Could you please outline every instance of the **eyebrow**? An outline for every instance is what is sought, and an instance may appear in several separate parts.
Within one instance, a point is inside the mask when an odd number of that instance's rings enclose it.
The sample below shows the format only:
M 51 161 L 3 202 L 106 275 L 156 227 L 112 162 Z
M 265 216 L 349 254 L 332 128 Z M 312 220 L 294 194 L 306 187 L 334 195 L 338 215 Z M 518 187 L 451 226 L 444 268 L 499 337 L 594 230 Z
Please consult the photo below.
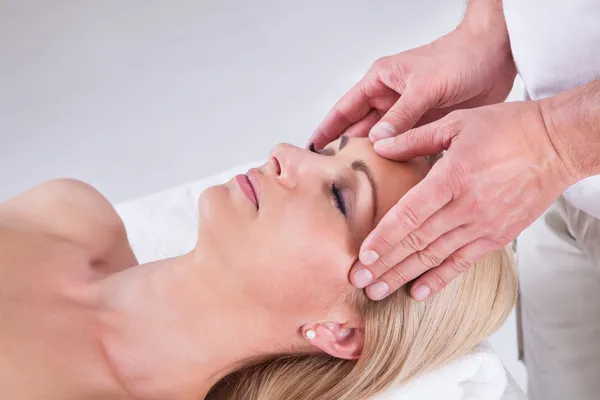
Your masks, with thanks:
M 371 170 L 364 161 L 360 160 L 356 160 L 351 164 L 351 168 L 355 171 L 363 172 L 367 177 L 371 187 L 372 196 L 373 212 L 372 219 L 374 223 L 377 213 L 377 186 L 372 176 Z
M 340 140 L 338 151 L 341 151 L 346 145 L 348 141 L 348 136 L 344 135 L 341 135 Z
M 374 179 L 370 169 L 364 161 L 360 160 L 355 160 L 351 165 L 352 170 L 359 172 L 363 172 L 367 177 L 371 187 L 373 209 L 373 213 L 372 220 L 374 222 L 377 215 L 377 186 Z M 346 135 L 341 135 L 338 150 L 338 152 L 344 148 L 348 142 L 349 137 Z M 323 155 L 329 156 L 333 156 L 337 153 L 330 148 L 326 148 L 317 152 Z
M 339 152 L 340 151 L 345 147 L 348 142 L 348 136 L 344 135 L 343 134 L 340 138 L 339 146 L 337 151 Z M 318 151 L 317 152 L 322 155 L 331 156 L 332 156 L 336 154 L 337 153 L 330 148 L 326 148 Z

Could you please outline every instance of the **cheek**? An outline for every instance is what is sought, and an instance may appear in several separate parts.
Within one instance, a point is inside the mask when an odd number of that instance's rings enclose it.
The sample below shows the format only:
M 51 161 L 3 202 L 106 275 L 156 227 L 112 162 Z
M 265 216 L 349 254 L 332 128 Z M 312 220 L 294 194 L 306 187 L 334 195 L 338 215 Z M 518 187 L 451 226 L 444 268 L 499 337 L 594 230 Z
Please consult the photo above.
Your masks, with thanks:
M 316 312 L 327 310 L 349 286 L 347 274 L 353 258 L 347 250 L 345 235 L 321 219 L 298 212 L 293 217 L 277 219 L 277 229 L 270 229 L 265 236 L 269 238 L 269 245 L 263 245 L 261 250 L 255 254 L 260 266 L 261 285 L 266 300 L 274 307 L 285 310 L 291 315 L 312 315 Z M 269 228 L 276 228 L 270 223 Z

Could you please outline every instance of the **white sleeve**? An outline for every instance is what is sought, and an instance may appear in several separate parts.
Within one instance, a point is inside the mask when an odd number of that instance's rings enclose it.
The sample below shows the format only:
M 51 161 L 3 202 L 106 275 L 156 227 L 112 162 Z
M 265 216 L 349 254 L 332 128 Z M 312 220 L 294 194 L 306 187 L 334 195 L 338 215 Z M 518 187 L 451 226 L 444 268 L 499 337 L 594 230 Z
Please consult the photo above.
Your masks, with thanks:
M 566 200 L 574 206 L 591 215 L 600 220 L 600 175 L 596 175 L 578 182 L 567 189 L 563 194 Z

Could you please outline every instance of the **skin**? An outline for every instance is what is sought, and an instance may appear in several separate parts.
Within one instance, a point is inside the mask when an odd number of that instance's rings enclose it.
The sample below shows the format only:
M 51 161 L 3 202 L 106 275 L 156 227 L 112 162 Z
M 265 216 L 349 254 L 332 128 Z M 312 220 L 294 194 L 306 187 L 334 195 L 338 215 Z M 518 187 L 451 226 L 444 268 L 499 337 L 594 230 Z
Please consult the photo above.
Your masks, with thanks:
M 506 98 L 512 86 L 516 71 L 512 57 L 501 0 L 470 0 L 464 20 L 456 30 L 428 45 L 385 58 L 375 63 L 366 76 L 338 102 L 315 132 L 310 141 L 323 145 L 349 127 L 356 136 L 370 136 L 378 155 L 401 161 L 446 150 L 443 159 L 433 167 L 429 175 L 396 204 L 361 245 L 360 259 L 353 267 L 350 278 L 355 287 L 366 287 L 367 294 L 374 300 L 381 299 L 417 277 L 410 290 L 416 300 L 422 300 L 439 291 L 483 256 L 508 244 L 540 215 L 571 183 L 600 172 L 600 81 L 594 81 L 544 100 L 497 104 Z
M 6 398 L 117 399 L 196 399 L 203 396 L 218 380 L 253 358 L 288 352 L 324 351 L 341 358 L 357 358 L 362 348 L 361 322 L 345 300 L 345 295 L 354 290 L 346 278 L 363 239 L 394 203 L 425 176 L 430 164 L 422 157 L 406 163 L 392 162 L 376 154 L 367 139 L 350 139 L 340 151 L 340 141 L 333 142 L 322 155 L 288 145 L 276 145 L 267 164 L 254 171 L 259 177 L 260 207 L 257 211 L 234 180 L 205 190 L 198 201 L 199 227 L 196 247 L 186 255 L 139 266 L 128 243 L 124 226 L 111 205 L 95 190 L 82 182 L 63 180 L 46 183 L 0 205 L 0 344 L 4 350 L 0 359 L 0 385 Z M 376 204 L 366 175 L 349 167 L 357 159 L 365 161 L 378 188 Z M 348 218 L 340 212 L 329 190 L 333 180 L 346 201 Z M 305 336 L 309 328 L 317 333 L 311 341 Z

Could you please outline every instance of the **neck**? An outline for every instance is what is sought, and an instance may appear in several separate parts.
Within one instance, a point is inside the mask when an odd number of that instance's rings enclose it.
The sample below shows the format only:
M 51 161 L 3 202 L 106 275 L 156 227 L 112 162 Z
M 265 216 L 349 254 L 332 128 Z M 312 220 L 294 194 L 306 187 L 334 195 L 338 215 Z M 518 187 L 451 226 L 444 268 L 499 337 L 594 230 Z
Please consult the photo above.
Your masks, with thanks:
M 171 398 L 176 399 L 203 398 L 216 382 L 251 359 L 277 351 L 270 335 L 268 314 L 244 300 L 243 287 L 236 287 L 237 279 L 228 279 L 228 269 L 220 268 L 192 252 L 183 256 L 137 266 L 110 277 L 101 283 L 99 290 L 103 313 L 101 318 L 105 329 L 102 341 L 116 375 L 125 389 L 137 398 Z

